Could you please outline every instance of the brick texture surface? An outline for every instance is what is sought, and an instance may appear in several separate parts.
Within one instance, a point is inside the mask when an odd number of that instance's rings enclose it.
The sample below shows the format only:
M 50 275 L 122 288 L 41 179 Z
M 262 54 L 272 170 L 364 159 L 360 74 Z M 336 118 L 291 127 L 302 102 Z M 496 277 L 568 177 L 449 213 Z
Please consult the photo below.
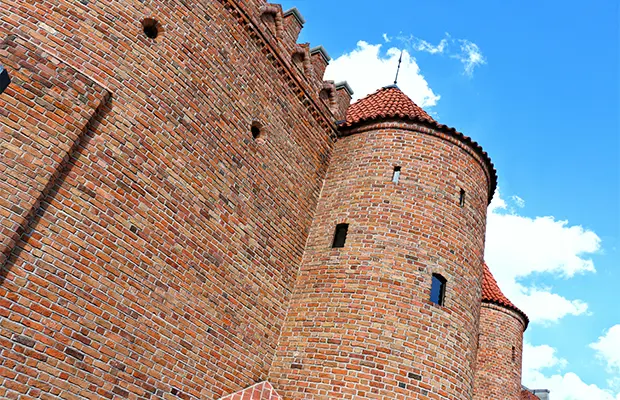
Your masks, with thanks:
M 521 381 L 523 334 L 525 323 L 523 316 L 515 310 L 487 302 L 482 304 L 480 319 L 480 333 L 475 382 L 475 400 L 501 399 L 512 400 L 521 400 Z
M 221 400 L 282 400 L 282 399 L 273 388 L 269 382 L 262 382 L 251 387 L 241 391 L 237 393 L 232 394 L 222 398 Z
M 397 122 L 386 122 L 362 127 L 337 143 L 305 253 L 302 266 L 275 362 L 270 373 L 270 381 L 284 398 L 341 399 L 470 399 L 472 395 L 477 341 L 488 186 L 488 172 L 473 151 L 453 138 L 421 126 Z M 432 273 L 439 273 L 447 279 L 445 306 L 439 306 L 429 302 Z M 344 248 L 331 249 L 335 225 L 340 223 L 350 224 Z M 391 182 L 394 165 L 402 167 L 399 184 Z M 458 206 L 461 187 L 468 193 L 465 207 Z
M 107 98 L 108 92 L 97 84 L 66 64 L 48 55 L 19 36 L 11 35 L 0 44 L 0 58 L 7 69 L 11 70 L 14 82 L 3 97 L 3 105 L 0 109 L 0 191 L 0 216 L 2 220 L 0 227 L 0 265 L 4 263 L 19 236 L 23 231 L 46 191 L 53 182 L 61 166 L 69 157 L 72 150 L 85 130 L 87 124 L 98 108 Z
M 11 86 L 0 98 L 0 399 L 318 399 L 416 399 L 471 400 L 477 383 L 476 399 L 513 398 L 519 374 L 523 323 L 516 314 L 485 302 L 480 320 L 486 208 L 495 186 L 495 172 L 486 154 L 467 137 L 433 121 L 390 113 L 379 118 L 336 125 L 346 118 L 350 95 L 344 87 L 321 81 L 325 61 L 310 54 L 311 45 L 296 43 L 302 24 L 291 14 L 284 17 L 281 6 L 261 0 L 147 1 L 3 0 L 0 10 L 0 61 L 14 78 Z M 429 302 L 432 273 L 442 274 L 448 281 L 444 306 Z M 344 248 L 330 248 L 337 223 L 350 223 Z M 142 25 L 147 18 L 157 20 L 158 37 L 145 36 Z M 505 350 L 514 344 L 518 361 L 507 363 Z M 392 183 L 393 167 L 401 166 L 400 182 Z M 465 205 L 459 206 L 460 189 L 466 192 Z
M 260 20 L 261 1 L 148 2 L 43 0 L 32 2 L 5 0 L 0 10 L 0 38 L 15 37 L 0 55 L 15 80 L 0 100 L 3 146 L 3 182 L 0 209 L 3 247 L 21 225 L 12 253 L 3 264 L 0 291 L 0 398 L 153 398 L 216 399 L 266 379 L 282 325 L 335 137 L 334 118 L 317 93 L 322 83 L 291 65 L 291 55 Z M 142 34 L 141 20 L 156 18 L 162 30 L 155 40 Z M 249 127 L 256 120 L 263 127 L 260 140 L 253 140 Z M 104 91 L 110 92 L 110 99 L 99 107 Z M 92 115 L 93 119 L 81 139 L 77 140 Z M 19 221 L 32 209 L 33 219 Z

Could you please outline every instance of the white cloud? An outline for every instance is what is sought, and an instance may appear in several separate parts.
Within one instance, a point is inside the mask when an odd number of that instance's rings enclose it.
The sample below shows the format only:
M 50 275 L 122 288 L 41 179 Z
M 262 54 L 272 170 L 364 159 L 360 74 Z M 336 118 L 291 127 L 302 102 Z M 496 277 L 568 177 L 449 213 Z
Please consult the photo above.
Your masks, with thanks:
M 459 39 L 458 41 L 460 45 L 460 52 L 456 54 L 452 55 L 452 57 L 458 59 L 464 66 L 466 75 L 472 76 L 474 71 L 475 67 L 486 64 L 486 60 L 482 54 L 478 46 L 474 43 L 467 40 Z
M 525 206 L 525 200 L 520 197 L 516 195 L 514 195 L 511 197 L 513 201 L 517 206 L 517 207 L 522 208 Z
M 600 239 L 595 233 L 580 226 L 569 225 L 568 221 L 557 220 L 551 216 L 530 218 L 519 214 L 502 198 L 498 189 L 488 211 L 487 236 L 485 258 L 504 294 L 509 298 L 529 316 L 532 322 L 544 323 L 555 322 L 567 315 L 580 315 L 586 313 L 588 308 L 587 304 L 580 300 L 570 300 L 552 291 L 552 287 L 525 286 L 519 282 L 520 279 L 538 273 L 546 273 L 563 278 L 569 278 L 582 273 L 595 272 L 594 263 L 586 256 L 600 250 Z M 521 198 L 517 197 L 516 206 L 526 204 Z
M 346 80 L 354 91 L 354 100 L 364 97 L 382 87 L 393 83 L 401 51 L 395 47 L 389 48 L 384 55 L 381 51 L 382 44 L 370 44 L 364 41 L 359 41 L 356 48 L 349 53 L 344 54 L 329 63 L 325 73 L 325 79 L 339 81 Z M 441 97 L 434 93 L 422 74 L 416 60 L 410 56 L 408 51 L 404 50 L 402 56 L 402 62 L 397 85 L 418 105 L 422 107 L 433 107 Z
M 383 33 L 383 35 L 382 35 L 385 42 L 387 43 L 391 41 L 391 38 L 386 34 L 388 33 Z
M 614 394 L 611 390 L 603 389 L 593 384 L 588 384 L 582 381 L 580 377 L 573 372 L 563 373 L 560 371 L 567 366 L 566 360 L 556 356 L 556 350 L 548 345 L 533 346 L 528 343 L 524 343 L 523 356 L 523 380 L 524 385 L 531 389 L 546 389 L 550 390 L 550 397 L 554 400 L 620 400 L 620 391 Z M 550 375 L 546 375 L 543 370 L 552 370 Z
M 597 341 L 589 345 L 593 349 L 597 352 L 597 357 L 601 359 L 607 363 L 607 367 L 610 372 L 616 372 L 620 373 L 620 324 L 612 326 L 609 330 L 606 331 L 604 335 L 599 337 Z M 615 385 L 618 385 L 620 382 L 614 379 Z
M 446 48 L 448 44 L 448 40 L 445 38 L 440 41 L 438 45 L 434 46 L 428 42 L 418 38 L 414 38 L 412 45 L 415 50 L 427 52 L 431 54 L 443 53 Z
M 477 44 L 465 39 L 456 39 L 451 37 L 449 33 L 445 33 L 445 38 L 444 36 L 436 46 L 423 39 L 410 35 L 409 36 L 399 35 L 398 40 L 405 44 L 405 48 L 410 48 L 414 51 L 426 52 L 432 54 L 444 54 L 454 59 L 458 60 L 463 64 L 464 70 L 464 74 L 471 77 L 476 67 L 486 64 L 486 60 Z
M 523 348 L 523 367 L 524 375 L 527 375 L 532 372 L 547 368 L 558 367 L 564 367 L 567 363 L 565 359 L 558 358 L 556 355 L 556 350 L 550 346 L 544 345 L 535 346 L 525 342 Z

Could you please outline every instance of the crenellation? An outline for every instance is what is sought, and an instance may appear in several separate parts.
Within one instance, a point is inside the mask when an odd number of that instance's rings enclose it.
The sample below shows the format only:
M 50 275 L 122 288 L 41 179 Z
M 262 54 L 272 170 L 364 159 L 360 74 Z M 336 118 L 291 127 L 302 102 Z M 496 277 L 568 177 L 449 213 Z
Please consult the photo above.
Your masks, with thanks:
M 344 120 L 346 116 L 349 107 L 351 103 L 352 97 L 354 93 L 350 86 L 346 81 L 342 81 L 335 84 L 336 96 L 336 112 L 334 115 L 338 121 Z
M 328 64 L 331 59 L 327 52 L 323 46 L 317 46 L 310 49 L 310 54 L 315 74 L 317 79 L 323 80 L 324 75 L 326 68 Z
M 270 33 L 276 38 L 276 41 L 280 41 L 284 39 L 283 36 L 284 30 L 282 13 L 282 9 L 281 5 L 268 3 L 263 5 L 260 9 L 260 18 L 263 23 L 267 28 Z
M 287 47 L 292 47 L 297 41 L 300 33 L 305 23 L 305 20 L 297 8 L 292 8 L 283 13 L 283 17 L 284 31 L 286 32 L 287 40 Z

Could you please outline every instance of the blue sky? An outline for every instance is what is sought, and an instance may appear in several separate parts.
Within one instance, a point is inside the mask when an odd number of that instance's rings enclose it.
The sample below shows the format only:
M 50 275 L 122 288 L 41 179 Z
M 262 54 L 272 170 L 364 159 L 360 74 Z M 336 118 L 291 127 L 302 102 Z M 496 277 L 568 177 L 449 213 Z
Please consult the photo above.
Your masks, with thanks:
M 399 87 L 441 122 L 454 127 L 477 140 L 490 155 L 498 170 L 500 190 L 490 208 L 486 258 L 505 293 L 533 319 L 525 335 L 524 384 L 552 389 L 552 400 L 620 400 L 620 129 L 619 30 L 620 12 L 617 0 L 567 1 L 506 0 L 502 1 L 348 1 L 299 0 L 281 2 L 285 10 L 296 6 L 307 21 L 299 41 L 324 46 L 333 59 L 325 77 L 349 81 L 358 97 L 392 82 L 399 50 L 406 49 Z

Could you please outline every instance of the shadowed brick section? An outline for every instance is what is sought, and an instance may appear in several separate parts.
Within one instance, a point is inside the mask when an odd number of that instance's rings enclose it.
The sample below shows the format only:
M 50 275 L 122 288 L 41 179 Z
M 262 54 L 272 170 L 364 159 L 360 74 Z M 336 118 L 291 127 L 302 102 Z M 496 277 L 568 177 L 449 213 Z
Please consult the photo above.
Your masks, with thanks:
M 29 42 L 14 39 L 0 57 L 14 79 L 10 90 L 0 97 L 2 119 L 12 127 L 25 126 L 33 147 L 48 138 L 39 155 L 23 152 L 25 139 L 10 149 L 17 176 L 8 183 L 29 195 L 0 209 L 21 216 L 34 207 L 34 217 L 25 224 L 11 220 L 9 234 L 20 224 L 26 227 L 4 267 L 0 293 L 0 398 L 159 398 L 214 399 L 242 389 L 266 378 L 275 352 L 336 135 L 335 119 L 318 96 L 320 82 L 302 74 L 291 63 L 291 55 L 259 24 L 261 1 L 150 2 L 41 0 L 32 5 L 21 0 L 7 0 L 2 2 L 0 37 L 17 32 Z M 92 118 L 81 140 L 75 139 L 96 108 L 94 80 L 113 94 Z M 155 40 L 143 35 L 141 20 L 155 18 L 163 28 Z M 253 141 L 250 130 L 253 121 L 261 121 L 265 140 Z M 51 181 L 48 175 L 64 157 L 69 159 L 61 174 Z M 34 339 L 33 348 L 13 341 L 14 334 Z M 38 207 L 31 201 L 48 185 Z M 67 157 L 56 150 L 68 151 L 74 142 L 79 144 Z M 34 180 L 21 186 L 20 178 Z
M 257 384 L 239 392 L 226 396 L 219 400 L 282 400 L 282 396 L 281 398 L 269 382 L 262 382 Z
M 23 38 L 11 34 L 0 46 L 0 58 L 11 74 L 13 82 L 0 98 L 0 181 L 0 266 L 4 264 L 18 237 L 22 233 L 46 190 L 57 175 L 60 167 L 66 160 L 99 106 L 105 101 L 108 95 L 106 90 L 62 61 L 49 56 Z
M 434 399 L 467 400 L 472 398 L 483 268 L 484 237 L 489 186 L 487 165 L 469 145 L 458 138 L 417 124 L 390 119 L 357 126 L 347 131 L 337 143 L 307 245 L 299 278 L 269 380 L 284 398 L 349 399 Z M 431 276 L 437 272 L 448 280 L 444 307 L 430 302 Z M 335 226 L 341 223 L 350 224 L 344 248 L 331 248 Z M 459 187 L 468 191 L 468 202 L 462 209 L 459 205 Z M 392 182 L 393 166 L 402 166 L 399 184 Z
M 527 325 L 527 317 L 505 297 L 485 263 L 484 268 L 483 299 L 480 317 L 480 331 L 475 384 L 475 400 L 499 399 L 518 400 L 522 397 L 521 384 L 523 333 Z

